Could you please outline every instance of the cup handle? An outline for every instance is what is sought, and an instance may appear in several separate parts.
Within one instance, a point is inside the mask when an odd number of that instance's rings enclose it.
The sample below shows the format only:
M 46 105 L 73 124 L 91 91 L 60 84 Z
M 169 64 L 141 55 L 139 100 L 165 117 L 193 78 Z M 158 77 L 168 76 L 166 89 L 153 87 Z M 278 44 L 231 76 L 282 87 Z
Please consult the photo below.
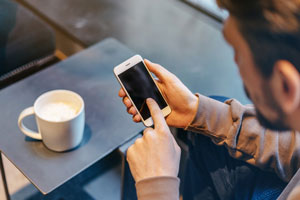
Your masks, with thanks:
M 33 131 L 27 128 L 23 123 L 23 119 L 28 116 L 31 115 L 35 114 L 34 109 L 33 107 L 29 107 L 29 108 L 24 109 L 19 116 L 18 121 L 18 125 L 21 131 L 26 135 L 32 138 L 39 140 L 43 139 L 42 138 L 41 134 Z

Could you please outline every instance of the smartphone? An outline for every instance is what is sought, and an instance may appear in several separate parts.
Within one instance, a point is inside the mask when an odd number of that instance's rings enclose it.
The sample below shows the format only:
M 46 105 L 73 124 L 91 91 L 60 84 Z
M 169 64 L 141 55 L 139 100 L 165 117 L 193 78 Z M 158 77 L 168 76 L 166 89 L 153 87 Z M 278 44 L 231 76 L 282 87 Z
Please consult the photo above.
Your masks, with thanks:
M 146 98 L 151 98 L 155 100 L 158 104 L 165 118 L 169 113 L 170 115 L 171 110 L 168 104 L 163 96 L 154 79 L 151 73 L 146 66 L 141 56 L 139 55 L 135 55 L 119 65 L 114 68 L 114 73 L 117 79 L 140 116 L 142 121 L 145 126 L 153 126 L 153 121 L 149 109 L 146 103 Z

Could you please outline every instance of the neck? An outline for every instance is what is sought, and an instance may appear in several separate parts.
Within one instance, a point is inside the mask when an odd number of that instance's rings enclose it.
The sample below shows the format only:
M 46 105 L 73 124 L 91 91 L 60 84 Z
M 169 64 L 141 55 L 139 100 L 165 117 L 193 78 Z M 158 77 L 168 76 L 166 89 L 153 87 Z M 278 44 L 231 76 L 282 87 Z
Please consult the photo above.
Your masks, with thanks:
M 293 113 L 288 119 L 289 123 L 290 122 L 289 124 L 292 130 L 294 130 L 300 132 L 300 107 L 297 112 Z

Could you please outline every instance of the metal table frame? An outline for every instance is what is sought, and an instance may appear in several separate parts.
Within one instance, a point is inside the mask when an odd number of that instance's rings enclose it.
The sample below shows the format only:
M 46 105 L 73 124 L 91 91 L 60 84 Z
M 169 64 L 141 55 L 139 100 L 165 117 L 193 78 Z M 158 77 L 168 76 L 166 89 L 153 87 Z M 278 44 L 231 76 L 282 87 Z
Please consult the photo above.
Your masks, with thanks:
M 2 180 L 5 193 L 6 199 L 9 200 L 10 200 L 10 196 L 8 188 L 8 184 L 7 183 L 5 171 L 2 157 L 2 153 L 0 150 L 0 168 Z

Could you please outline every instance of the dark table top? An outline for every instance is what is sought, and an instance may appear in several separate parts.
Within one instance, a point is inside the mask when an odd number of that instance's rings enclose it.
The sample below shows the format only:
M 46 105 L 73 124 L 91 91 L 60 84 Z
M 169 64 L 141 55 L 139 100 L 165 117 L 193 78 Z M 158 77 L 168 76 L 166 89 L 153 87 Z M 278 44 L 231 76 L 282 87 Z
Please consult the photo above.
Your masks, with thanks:
M 49 1 L 31 0 L 21 0 L 29 5 L 62 30 L 83 44 L 89 46 L 106 37 L 114 37 L 139 54 L 170 69 L 194 92 L 199 92 L 206 95 L 221 95 L 235 98 L 239 100 L 243 103 L 249 103 L 244 93 L 237 69 L 233 61 L 233 53 L 230 47 L 226 43 L 221 33 L 222 24 L 216 21 L 179 0 L 84 0 L 53 0 Z M 196 80 L 196 84 L 190 80 Z
M 133 52 L 120 43 L 113 39 L 107 39 L 102 42 L 67 59 L 0 91 L 0 108 L 1 112 L 0 123 L 0 149 L 17 168 L 43 193 L 48 193 L 108 154 L 135 135 L 144 128 L 142 125 L 133 123 L 118 95 L 119 85 L 113 74 L 113 67 L 133 55 Z M 39 141 L 35 141 L 26 137 L 18 128 L 17 121 L 19 113 L 25 108 L 33 105 L 35 99 L 44 92 L 54 89 L 66 89 L 74 91 L 81 95 L 85 101 L 86 121 L 84 136 L 81 146 L 73 151 L 62 153 L 57 153 L 49 150 Z M 30 117 L 23 122 L 30 127 L 35 127 L 34 117 Z

